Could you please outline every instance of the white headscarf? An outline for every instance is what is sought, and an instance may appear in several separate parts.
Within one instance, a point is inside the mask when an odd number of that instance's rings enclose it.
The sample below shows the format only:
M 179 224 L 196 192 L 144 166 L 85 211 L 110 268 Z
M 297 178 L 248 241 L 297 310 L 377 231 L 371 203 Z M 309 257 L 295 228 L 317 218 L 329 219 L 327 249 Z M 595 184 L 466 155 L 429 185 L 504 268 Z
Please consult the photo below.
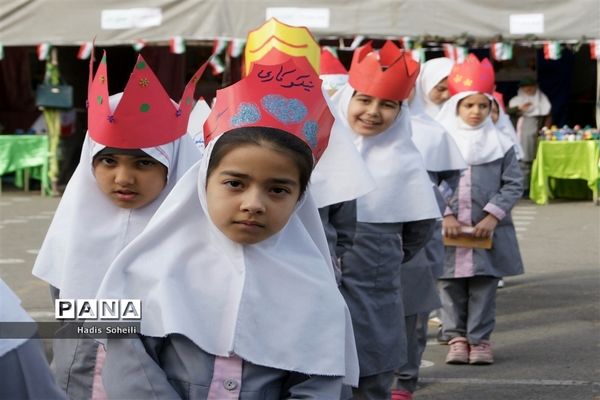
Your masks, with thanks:
M 413 98 L 409 103 L 411 110 L 414 109 L 419 113 L 423 111 L 433 118 L 435 118 L 441 109 L 442 105 L 436 104 L 429 99 L 429 94 L 434 87 L 450 74 L 454 63 L 450 58 L 440 57 L 428 61 L 422 64 L 420 72 L 415 85 L 415 94 Z
M 351 139 L 345 132 L 344 117 L 338 114 L 327 93 L 322 93 L 335 119 L 330 136 L 328 145 L 315 167 L 310 181 L 311 193 L 316 203 L 319 208 L 345 201 L 356 199 L 369 192 L 375 188 L 375 182 L 361 156 L 358 152 Z
M 411 115 L 412 139 L 423 158 L 427 171 L 442 171 L 466 169 L 467 165 L 454 141 L 440 124 L 428 113 L 426 108 L 428 104 L 432 104 L 427 95 L 436 84 L 447 75 L 441 76 L 451 70 L 447 68 L 448 61 L 451 69 L 453 63 L 450 59 L 442 58 L 437 58 L 424 63 L 417 79 L 414 96 L 409 102 Z
M 33 322 L 33 320 L 20 305 L 21 301 L 16 295 L 6 284 L 1 278 L 0 280 L 0 323 L 11 322 Z M 0 357 L 16 348 L 28 340 L 28 338 L 4 338 L 0 337 Z M 32 335 L 36 331 L 32 328 Z
M 190 169 L 173 190 L 142 233 L 120 254 L 110 268 L 97 296 L 103 298 L 140 298 L 144 309 L 140 333 L 160 338 L 173 333 L 185 335 L 204 351 L 214 355 L 227 357 L 234 353 L 245 360 L 258 365 L 316 375 L 345 376 L 345 383 L 356 385 L 358 380 L 358 364 L 350 315 L 335 282 L 329 251 L 317 208 L 308 191 L 282 230 L 264 241 L 253 245 L 241 245 L 230 240 L 215 226 L 208 215 L 206 200 L 206 174 L 215 139 L 207 147 L 200 162 Z
M 199 99 L 194 106 L 190 114 L 187 127 L 187 131 L 192 137 L 194 142 L 198 148 L 202 151 L 205 146 L 204 141 L 203 126 L 210 113 L 211 109 L 210 108 L 204 99 Z
M 514 144 L 516 155 L 519 160 L 523 157 L 524 153 L 514 127 L 509 117 L 500 105 L 497 102 L 498 106 L 499 114 L 497 122 L 495 124 L 496 128 Z
M 517 96 L 513 97 L 509 102 L 509 108 L 518 107 L 523 104 L 528 103 L 532 103 L 529 109 L 522 114 L 525 116 L 544 116 L 549 114 L 551 110 L 551 104 L 546 95 L 542 93 L 538 86 L 536 89 L 536 93 L 533 95 L 529 95 L 524 92 L 523 88 L 519 88 Z
M 158 207 L 188 168 L 200 159 L 200 153 L 194 145 L 189 135 L 185 134 L 175 141 L 159 146 L 142 150 L 166 166 L 168 170 L 166 186 L 154 201 L 140 209 L 126 209 L 115 206 L 99 188 L 93 173 L 93 156 L 106 147 L 95 142 L 87 134 L 85 139 L 79 163 L 66 188 L 33 267 L 33 274 L 60 289 L 60 298 L 94 298 L 105 272 L 120 250 L 142 231 Z M 122 95 L 118 94 L 110 97 L 111 110 L 115 108 Z
M 451 97 L 444 105 L 437 118 L 437 120 L 448 132 L 454 139 L 465 161 L 470 165 L 477 165 L 487 163 L 502 158 L 507 151 L 513 147 L 513 143 L 495 127 L 489 114 L 481 124 L 476 127 L 472 127 L 463 121 L 457 114 L 457 108 L 459 101 L 468 96 L 479 93 L 475 91 L 467 91 L 461 92 Z M 494 98 L 491 95 L 485 94 L 490 101 Z
M 349 136 L 360 153 L 376 183 L 376 189 L 357 199 L 357 218 L 358 222 L 387 223 L 414 221 L 440 217 L 439 211 L 435 198 L 432 184 L 428 176 L 421 156 L 411 139 L 412 134 L 408 107 L 404 102 L 397 118 L 387 130 L 372 137 L 366 137 L 354 133 L 348 122 L 348 107 L 354 90 L 348 83 L 332 97 L 333 106 L 342 123 L 334 126 L 341 133 Z

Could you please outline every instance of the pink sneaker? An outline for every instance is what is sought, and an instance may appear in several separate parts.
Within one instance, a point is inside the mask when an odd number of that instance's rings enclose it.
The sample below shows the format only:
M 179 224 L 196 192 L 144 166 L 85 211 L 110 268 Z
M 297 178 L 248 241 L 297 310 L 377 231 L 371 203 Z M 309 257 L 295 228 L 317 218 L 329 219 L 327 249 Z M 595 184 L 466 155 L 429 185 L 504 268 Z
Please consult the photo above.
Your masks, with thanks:
M 467 364 L 469 361 L 469 345 L 465 337 L 456 337 L 447 342 L 450 348 L 446 357 L 446 363 L 451 364 Z
M 491 342 L 487 340 L 483 340 L 477 345 L 470 345 L 469 363 L 477 365 L 484 365 L 491 364 L 494 362 L 491 345 Z
M 412 400 L 412 393 L 408 391 L 395 389 L 396 390 L 392 390 L 391 395 L 391 400 Z

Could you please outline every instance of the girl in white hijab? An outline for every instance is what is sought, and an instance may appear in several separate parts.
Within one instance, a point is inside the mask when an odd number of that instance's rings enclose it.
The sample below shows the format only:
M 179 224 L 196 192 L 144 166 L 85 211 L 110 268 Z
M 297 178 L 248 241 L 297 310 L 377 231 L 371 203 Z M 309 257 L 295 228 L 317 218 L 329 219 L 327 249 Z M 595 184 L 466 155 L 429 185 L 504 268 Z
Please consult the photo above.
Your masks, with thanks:
M 437 279 L 442 273 L 444 261 L 444 249 L 441 232 L 441 217 L 437 222 L 432 237 L 427 243 L 414 257 L 402 265 L 403 298 L 405 315 L 407 344 L 407 362 L 396 373 L 396 380 L 392 395 L 399 399 L 411 398 L 416 389 L 420 364 L 427 340 L 427 329 L 430 312 L 439 308 L 441 304 L 437 292 L 436 285 Z M 428 114 L 425 107 L 431 103 L 431 92 L 439 92 L 439 86 L 443 84 L 447 91 L 445 79 L 433 89 L 429 89 L 433 81 L 439 82 L 440 75 L 450 73 L 442 67 L 447 64 L 446 59 L 433 59 L 423 65 L 416 82 L 414 94 L 410 101 L 412 139 L 423 159 L 429 176 L 435 188 L 436 199 L 441 214 L 446 206 L 446 200 L 457 188 L 461 170 L 468 168 L 454 140 L 443 127 Z
M 422 110 L 432 118 L 436 117 L 444 103 L 449 97 L 447 78 L 454 64 L 451 58 L 441 57 L 427 61 L 421 66 L 420 77 L 415 86 L 415 97 L 409 102 L 411 109 L 415 108 L 418 110 Z
M 35 338 L 36 325 L 33 320 L 20 305 L 21 301 L 4 281 L 0 278 L 0 324 L 4 324 L 8 329 L 0 329 L 0 376 L 2 376 L 2 385 L 0 385 L 0 399 L 31 399 L 42 398 L 54 400 L 61 400 L 67 398 L 57 385 L 50 371 L 41 340 Z M 11 326 L 15 328 L 14 333 L 7 337 L 7 331 L 11 332 Z
M 410 117 L 408 107 L 402 100 L 406 99 L 418 74 L 418 64 L 408 57 L 391 42 L 387 43 L 376 53 L 369 44 L 357 49 L 351 66 L 349 82 L 331 98 L 336 114 L 343 117 L 338 128 L 354 142 L 376 184 L 375 189 L 357 199 L 357 224 L 354 245 L 341 258 L 342 273 L 340 289 L 350 309 L 357 341 L 361 377 L 355 396 L 371 399 L 390 398 L 394 370 L 406 362 L 406 345 L 404 329 L 404 316 L 401 288 L 400 266 L 403 259 L 412 257 L 431 235 L 435 219 L 440 215 L 435 200 L 433 186 L 427 175 L 422 158 L 411 140 Z
M 104 55 L 94 79 L 90 79 L 88 119 L 88 134 L 85 139 L 79 164 L 66 188 L 33 267 L 33 274 L 49 283 L 53 289 L 53 297 L 67 299 L 93 299 L 108 267 L 120 251 L 141 232 L 159 206 L 188 168 L 200 159 L 200 154 L 186 131 L 187 120 L 193 104 L 187 101 L 205 67 L 201 67 L 187 86 L 179 105 L 170 99 L 144 60 L 140 57 L 124 92 L 109 97 L 107 87 L 106 60 Z M 71 398 L 89 398 L 96 395 L 94 389 L 102 390 L 101 386 L 94 384 L 94 368 L 100 368 L 104 354 L 94 341 L 83 337 L 77 338 L 73 324 L 67 322 L 57 334 L 54 344 L 52 367 L 58 383 Z
M 336 286 L 328 249 L 316 206 L 307 187 L 313 164 L 325 150 L 332 121 L 320 89 L 320 82 L 311 68 L 289 61 L 283 64 L 256 65 L 243 80 L 217 92 L 217 100 L 204 127 L 206 148 L 202 160 L 185 175 L 142 233 L 120 254 L 110 268 L 97 296 L 104 298 L 141 298 L 143 313 L 139 335 L 133 339 L 108 339 L 104 383 L 109 396 L 119 398 L 258 399 L 302 398 L 339 399 L 343 382 L 355 386 L 359 375 L 349 312 Z M 291 71 L 280 75 L 281 80 L 268 79 L 278 72 Z M 302 78 L 308 89 L 292 84 Z
M 522 176 L 517 160 L 513 143 L 495 127 L 490 117 L 490 112 L 494 82 L 494 70 L 487 58 L 480 62 L 475 55 L 469 55 L 465 63 L 454 66 L 448 80 L 452 96 L 444 105 L 437 119 L 445 127 L 455 140 L 469 167 L 461 175 L 459 186 L 450 199 L 444 215 L 443 227 L 445 236 L 455 237 L 467 234 L 480 238 L 492 237 L 492 249 L 474 248 L 470 246 L 446 247 L 444 271 L 439 282 L 439 287 L 442 304 L 442 334 L 449 339 L 450 348 L 446 360 L 449 364 L 490 364 L 494 362 L 490 339 L 495 325 L 495 297 L 499 278 L 523 273 L 523 266 L 510 211 L 522 195 Z

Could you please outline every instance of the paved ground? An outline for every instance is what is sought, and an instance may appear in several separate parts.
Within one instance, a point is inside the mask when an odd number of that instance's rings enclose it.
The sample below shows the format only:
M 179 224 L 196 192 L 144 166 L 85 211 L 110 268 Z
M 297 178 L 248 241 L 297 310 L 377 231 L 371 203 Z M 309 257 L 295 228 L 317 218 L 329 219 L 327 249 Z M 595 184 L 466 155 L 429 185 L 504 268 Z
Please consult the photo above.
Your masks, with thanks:
M 505 288 L 499 291 L 497 327 L 493 338 L 496 363 L 490 366 L 451 366 L 443 363 L 448 347 L 436 344 L 433 331 L 424 358 L 421 387 L 415 394 L 415 400 L 494 400 L 498 399 L 535 400 L 555 399 L 568 400 L 600 400 L 600 208 L 589 202 L 566 202 L 556 201 L 547 206 L 536 206 L 528 201 L 522 201 L 513 212 L 527 272 L 522 276 L 507 279 Z M 38 320 L 49 320 L 53 315 L 47 285 L 31 276 L 31 267 L 59 199 L 43 198 L 36 194 L 5 190 L 0 199 L 0 277 L 10 285 L 22 299 L 24 307 Z

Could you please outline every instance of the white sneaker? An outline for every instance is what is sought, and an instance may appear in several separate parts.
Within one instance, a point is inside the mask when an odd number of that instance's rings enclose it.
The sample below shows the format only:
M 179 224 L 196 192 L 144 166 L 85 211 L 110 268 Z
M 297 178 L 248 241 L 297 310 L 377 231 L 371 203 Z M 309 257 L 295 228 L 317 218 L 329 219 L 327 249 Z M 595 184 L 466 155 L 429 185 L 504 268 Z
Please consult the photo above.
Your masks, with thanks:
M 505 285 L 503 278 L 502 280 L 501 278 L 498 282 L 497 287 L 499 288 L 503 288 Z

